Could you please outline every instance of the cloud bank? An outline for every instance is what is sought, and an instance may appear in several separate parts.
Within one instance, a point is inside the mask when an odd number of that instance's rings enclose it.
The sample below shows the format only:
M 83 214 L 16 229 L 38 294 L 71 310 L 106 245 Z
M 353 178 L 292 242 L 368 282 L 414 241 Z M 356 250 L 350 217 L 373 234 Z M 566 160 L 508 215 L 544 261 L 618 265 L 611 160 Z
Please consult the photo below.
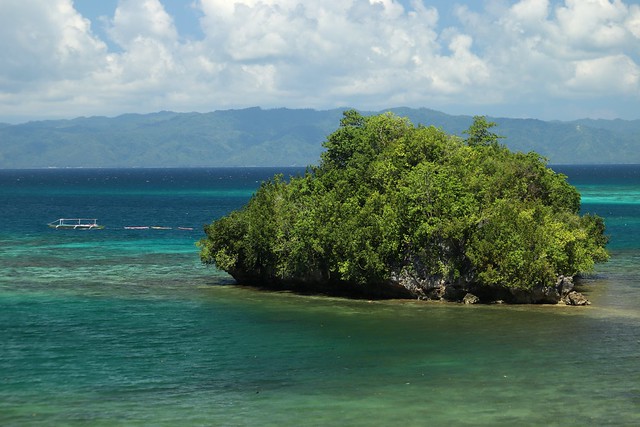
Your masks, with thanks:
M 253 106 L 321 109 L 349 106 L 365 109 L 382 109 L 396 106 L 429 107 L 451 112 L 566 119 L 582 116 L 640 118 L 640 5 L 620 0 L 551 0 L 487 1 L 478 10 L 462 3 L 449 6 L 455 20 L 445 26 L 441 19 L 442 11 L 425 0 L 322 0 L 195 0 L 192 6 L 199 19 L 201 38 L 186 37 L 179 33 L 174 19 L 159 0 L 120 0 L 113 15 L 92 22 L 75 9 L 72 0 L 4 0 L 0 8 L 0 121 L 159 111 L 206 111 Z M 95 28 L 102 26 L 108 39 L 101 39 Z

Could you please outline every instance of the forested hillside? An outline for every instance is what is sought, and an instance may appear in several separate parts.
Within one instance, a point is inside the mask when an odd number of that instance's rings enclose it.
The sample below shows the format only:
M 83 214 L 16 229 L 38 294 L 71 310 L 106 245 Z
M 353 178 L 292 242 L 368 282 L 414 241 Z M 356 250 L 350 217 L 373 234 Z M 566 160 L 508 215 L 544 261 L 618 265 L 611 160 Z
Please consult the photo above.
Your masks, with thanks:
M 101 117 L 78 118 L 70 120 L 43 121 L 14 125 L 0 124 L 0 168 L 83 167 L 194 167 L 217 166 L 302 166 L 318 163 L 324 138 L 340 119 L 343 109 L 321 111 L 306 109 L 250 109 L 228 110 L 205 113 L 185 113 L 163 112 L 142 115 L 128 114 L 113 118 Z M 533 120 L 489 118 L 498 123 L 500 134 L 506 137 L 505 142 L 510 149 L 523 152 L 536 151 L 556 164 L 621 163 L 640 163 L 640 121 L 583 120 L 572 122 L 549 122 Z M 434 125 L 449 133 L 460 135 L 472 123 L 472 117 L 451 115 L 428 109 L 397 108 L 389 110 L 400 116 L 407 117 L 415 124 Z

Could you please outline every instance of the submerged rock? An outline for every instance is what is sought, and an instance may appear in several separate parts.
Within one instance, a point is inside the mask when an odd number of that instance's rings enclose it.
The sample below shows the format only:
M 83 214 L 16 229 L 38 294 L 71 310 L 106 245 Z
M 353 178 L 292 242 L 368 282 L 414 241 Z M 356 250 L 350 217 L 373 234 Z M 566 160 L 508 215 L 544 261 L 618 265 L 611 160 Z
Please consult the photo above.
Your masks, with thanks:
M 576 291 L 570 291 L 562 300 L 568 305 L 578 306 L 591 305 L 590 301 L 581 293 Z
M 462 301 L 465 304 L 476 304 L 480 302 L 480 298 L 470 293 L 467 293 L 464 297 Z

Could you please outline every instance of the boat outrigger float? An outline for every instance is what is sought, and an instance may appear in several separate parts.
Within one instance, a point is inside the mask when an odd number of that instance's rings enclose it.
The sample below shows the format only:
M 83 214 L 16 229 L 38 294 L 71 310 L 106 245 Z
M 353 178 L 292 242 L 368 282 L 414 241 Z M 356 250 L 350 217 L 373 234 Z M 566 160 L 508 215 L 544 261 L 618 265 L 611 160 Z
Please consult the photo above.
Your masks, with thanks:
M 48 224 L 49 227 L 56 229 L 77 229 L 82 230 L 99 229 L 103 229 L 105 226 L 97 224 L 97 219 L 71 218 L 61 218 Z

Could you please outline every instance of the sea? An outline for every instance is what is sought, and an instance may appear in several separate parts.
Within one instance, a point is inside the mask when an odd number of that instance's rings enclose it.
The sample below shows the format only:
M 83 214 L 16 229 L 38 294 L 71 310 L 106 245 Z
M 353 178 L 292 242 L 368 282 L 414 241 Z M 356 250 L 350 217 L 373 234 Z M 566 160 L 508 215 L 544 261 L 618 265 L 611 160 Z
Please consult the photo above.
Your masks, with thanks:
M 287 176 L 302 174 L 302 168 L 156 169 L 70 169 L 0 170 L 0 426 L 435 426 L 640 426 L 640 165 L 553 166 L 582 192 L 582 210 L 605 217 L 611 259 L 578 283 L 593 305 L 582 307 L 542 305 L 471 305 L 417 301 L 367 301 L 263 291 L 236 286 L 230 276 L 200 263 L 196 243 L 204 234 L 202 226 L 244 205 L 262 181 L 280 172 Z M 104 230 L 60 230 L 46 225 L 60 218 L 96 218 Z

